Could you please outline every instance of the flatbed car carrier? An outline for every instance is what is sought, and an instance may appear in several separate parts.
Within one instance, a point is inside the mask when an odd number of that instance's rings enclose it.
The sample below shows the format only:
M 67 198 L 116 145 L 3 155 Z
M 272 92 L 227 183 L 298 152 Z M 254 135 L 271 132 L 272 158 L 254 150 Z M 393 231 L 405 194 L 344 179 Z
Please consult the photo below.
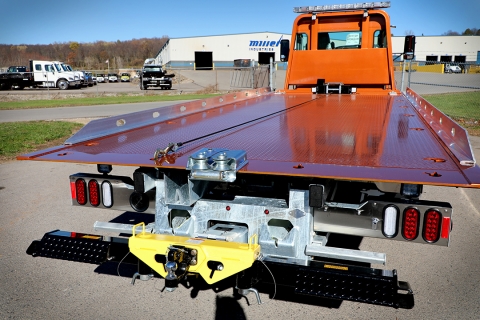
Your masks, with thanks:
M 20 156 L 18 160 L 26 160 L 97 164 L 98 173 L 78 173 L 70 175 L 71 201 L 74 206 L 137 212 L 153 215 L 154 222 L 133 225 L 96 221 L 94 230 L 118 233 L 118 238 L 56 230 L 33 242 L 27 251 L 30 255 L 94 263 L 118 261 L 136 263 L 139 269 L 132 279 L 148 280 L 155 274 L 165 278 L 166 291 L 172 291 L 191 274 L 211 285 L 230 279 L 239 294 L 254 293 L 259 301 L 258 289 L 263 282 L 287 288 L 295 294 L 354 301 L 398 308 L 414 307 L 413 292 L 408 283 L 400 280 L 395 269 L 383 269 L 387 259 L 384 253 L 331 246 L 330 237 L 366 237 L 434 246 L 448 247 L 454 211 L 449 203 L 420 199 L 424 185 L 470 188 L 480 188 L 480 169 L 476 164 L 465 130 L 409 88 L 403 93 L 397 90 L 394 81 L 389 17 L 381 8 L 389 3 L 363 3 L 335 7 L 319 6 L 294 8 L 299 14 L 293 25 L 292 41 L 282 41 L 282 54 L 288 65 L 284 89 L 273 93 L 267 88 L 231 93 L 226 95 L 92 121 L 60 146 Z M 113 166 L 132 166 L 133 177 L 111 175 Z

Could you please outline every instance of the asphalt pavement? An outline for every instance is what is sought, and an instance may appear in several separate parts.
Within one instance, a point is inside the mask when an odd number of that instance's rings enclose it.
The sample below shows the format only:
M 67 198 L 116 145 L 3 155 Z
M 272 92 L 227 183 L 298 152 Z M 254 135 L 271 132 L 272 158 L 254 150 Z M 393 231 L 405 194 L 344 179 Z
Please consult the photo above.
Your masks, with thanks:
M 186 70 L 178 71 L 182 76 L 182 82 L 174 83 L 173 90 L 149 89 L 143 92 L 133 83 L 102 83 L 96 86 L 75 90 L 62 91 L 58 90 L 32 89 L 0 91 L 0 99 L 8 99 L 8 95 L 18 95 L 27 97 L 33 95 L 42 97 L 46 99 L 57 99 L 59 95 L 74 96 L 87 96 L 91 97 L 122 93 L 123 94 L 160 94 L 179 95 L 198 92 L 210 88 L 216 88 L 223 93 L 233 90 L 230 85 L 231 70 L 219 70 L 200 71 Z M 182 103 L 182 101 L 172 102 L 156 102 L 90 106 L 35 109 L 7 110 L 0 110 L 0 122 L 64 119 L 92 118 L 105 117 L 150 109 L 178 103 Z M 480 91 L 480 74 L 451 74 L 419 73 L 412 73 L 411 80 L 411 88 L 419 94 L 434 94 L 450 92 Z M 275 74 L 275 82 L 277 87 L 282 87 L 285 80 L 285 70 L 277 70 Z M 397 88 L 401 89 L 402 77 L 401 72 L 395 72 Z M 408 74 L 405 74 L 404 80 L 405 88 L 408 83 Z
M 96 172 L 95 165 L 26 161 L 14 161 L 0 164 L 0 280 L 2 291 L 0 298 L 0 319 L 122 319 L 144 317 L 164 319 L 383 319 L 477 319 L 480 312 L 480 258 L 480 211 L 479 191 L 454 188 L 426 187 L 424 197 L 430 200 L 450 201 L 454 209 L 453 219 L 454 223 L 450 248 L 365 238 L 359 249 L 387 253 L 387 269 L 397 269 L 400 280 L 410 282 L 415 294 L 415 306 L 412 310 L 397 309 L 351 302 L 336 303 L 299 297 L 301 303 L 288 302 L 280 293 L 272 301 L 273 291 L 260 294 L 264 304 L 258 306 L 253 295 L 236 300 L 231 289 L 180 286 L 173 294 L 163 291 L 164 279 L 156 278 L 146 282 L 137 280 L 133 287 L 130 280 L 136 270 L 128 265 L 94 265 L 75 262 L 31 257 L 24 252 L 32 240 L 41 238 L 44 233 L 56 229 L 88 233 L 95 233 L 92 226 L 95 221 L 111 221 L 122 216 L 125 223 L 133 223 L 143 218 L 141 214 L 127 214 L 117 211 L 71 206 L 68 175 L 78 172 Z M 115 166 L 112 174 L 131 176 L 133 168 Z M 476 158 L 480 158 L 480 139 L 474 138 Z
M 40 109 L 27 109 L 5 110 L 0 110 L 0 123 L 4 122 L 27 121 L 52 120 L 92 118 L 101 118 L 146 110 L 184 102 L 187 100 L 179 100 L 177 101 L 147 102 L 143 103 L 112 104 L 108 105 L 83 106 L 73 107 L 48 108 Z

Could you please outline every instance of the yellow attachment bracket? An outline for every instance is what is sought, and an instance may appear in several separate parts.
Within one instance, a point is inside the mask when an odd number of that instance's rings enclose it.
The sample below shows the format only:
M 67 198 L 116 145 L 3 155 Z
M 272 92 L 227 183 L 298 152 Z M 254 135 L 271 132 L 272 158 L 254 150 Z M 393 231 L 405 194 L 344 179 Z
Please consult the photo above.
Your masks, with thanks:
M 143 222 L 139 222 L 141 223 L 135 224 L 132 228 L 132 235 L 135 236 L 135 233 L 136 229 L 138 226 L 142 226 L 142 233 L 144 236 L 145 232 L 145 223 Z
M 132 235 L 129 239 L 129 249 L 138 258 L 163 277 L 167 275 L 164 263 L 156 261 L 166 261 L 158 257 L 166 257 L 170 246 L 181 246 L 197 250 L 197 255 L 196 264 L 190 266 L 189 273 L 195 273 L 200 274 L 208 284 L 212 284 L 244 270 L 252 266 L 253 262 L 257 259 L 260 253 L 260 248 L 257 235 L 252 236 L 247 243 L 230 242 L 197 238 L 184 237 L 171 235 L 166 235 L 143 233 L 135 234 L 135 229 L 139 224 L 134 227 Z M 221 262 L 224 269 L 213 272 L 207 265 L 209 261 Z

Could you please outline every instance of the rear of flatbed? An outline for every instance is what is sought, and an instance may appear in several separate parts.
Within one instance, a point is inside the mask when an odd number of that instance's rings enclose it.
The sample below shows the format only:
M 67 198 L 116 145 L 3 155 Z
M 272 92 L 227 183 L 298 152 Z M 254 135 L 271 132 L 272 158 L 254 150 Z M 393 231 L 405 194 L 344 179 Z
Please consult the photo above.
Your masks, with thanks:
M 371 7 L 381 3 L 363 3 L 339 10 L 322 6 L 295 8 L 300 14 L 294 24 L 291 50 L 281 56 L 289 62 L 284 91 L 272 92 L 266 88 L 246 91 L 93 121 L 60 146 L 20 156 L 18 160 L 29 160 L 97 164 L 99 173 L 75 173 L 69 177 L 72 205 L 144 213 L 154 215 L 154 222 L 135 225 L 96 221 L 95 230 L 119 233 L 118 237 L 80 234 L 57 230 L 32 243 L 27 252 L 32 255 L 94 263 L 121 261 L 138 264 L 138 271 L 132 279 L 148 280 L 155 275 L 164 277 L 166 291 L 172 291 L 191 274 L 210 285 L 230 280 L 240 295 L 255 294 L 260 304 L 257 288 L 263 283 L 290 288 L 292 293 L 403 308 L 413 308 L 413 292 L 408 283 L 398 280 L 397 271 L 382 268 L 386 263 L 386 254 L 331 246 L 330 237 L 366 237 L 434 246 L 448 247 L 454 211 L 448 202 L 429 201 L 422 198 L 423 185 L 480 188 L 480 169 L 476 164 L 465 130 L 411 90 L 401 94 L 395 87 L 390 39 L 390 21 L 385 12 Z M 131 177 L 110 175 L 113 166 L 128 166 L 136 169 Z

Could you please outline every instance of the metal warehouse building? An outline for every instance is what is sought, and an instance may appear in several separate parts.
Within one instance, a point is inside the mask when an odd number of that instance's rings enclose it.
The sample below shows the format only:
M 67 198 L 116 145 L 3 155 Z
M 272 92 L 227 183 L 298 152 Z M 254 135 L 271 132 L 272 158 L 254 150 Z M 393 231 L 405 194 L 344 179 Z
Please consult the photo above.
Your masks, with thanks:
M 416 36 L 415 55 L 415 60 L 420 61 L 433 62 L 452 62 L 463 63 L 480 64 L 480 36 Z M 393 53 L 403 53 L 404 37 L 392 37 L 392 47 Z
M 263 64 L 268 64 L 271 56 L 275 62 L 280 63 L 280 39 L 291 39 L 291 34 L 286 34 L 270 32 L 206 36 L 169 39 L 157 54 L 156 63 L 163 64 L 169 68 L 210 69 L 217 67 L 234 67 L 234 60 L 251 60 Z M 433 63 L 438 62 L 450 62 L 474 64 L 480 64 L 480 36 L 416 36 L 416 51 L 415 60 Z M 404 37 L 394 37 L 392 39 L 392 49 L 395 57 L 403 52 Z
M 252 33 L 224 35 L 169 39 L 165 45 L 160 50 L 156 58 L 157 63 L 164 64 L 171 68 L 182 68 L 211 69 L 215 67 L 234 67 L 234 60 L 241 60 L 248 59 L 263 64 L 268 64 L 271 56 L 277 63 L 280 59 L 280 39 L 290 39 L 290 35 L 286 34 L 270 32 Z

